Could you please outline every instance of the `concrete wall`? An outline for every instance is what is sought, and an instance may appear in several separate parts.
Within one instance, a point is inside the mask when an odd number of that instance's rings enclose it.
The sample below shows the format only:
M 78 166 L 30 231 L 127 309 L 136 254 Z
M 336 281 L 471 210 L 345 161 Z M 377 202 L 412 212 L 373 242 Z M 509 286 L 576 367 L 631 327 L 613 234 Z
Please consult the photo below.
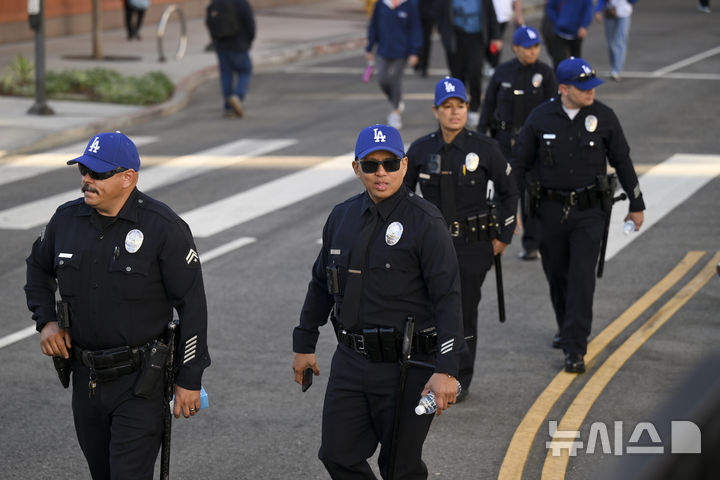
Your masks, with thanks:
M 91 29 L 92 0 L 45 0 L 45 32 L 47 37 L 89 33 Z M 29 27 L 27 9 L 28 0 L 0 0 L 0 44 L 32 40 L 34 33 Z M 180 5 L 186 18 L 195 18 L 203 16 L 209 0 L 151 0 L 151 5 L 144 18 L 143 25 L 157 22 L 165 8 L 172 3 Z M 101 0 L 103 30 L 124 28 L 124 0 Z M 249 0 L 254 9 L 258 9 L 284 5 L 311 3 L 319 0 Z

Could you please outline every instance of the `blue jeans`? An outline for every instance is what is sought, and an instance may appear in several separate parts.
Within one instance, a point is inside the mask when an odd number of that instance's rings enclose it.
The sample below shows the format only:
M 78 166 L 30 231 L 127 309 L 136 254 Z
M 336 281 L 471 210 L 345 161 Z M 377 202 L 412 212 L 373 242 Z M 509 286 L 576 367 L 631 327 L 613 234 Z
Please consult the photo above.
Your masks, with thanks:
M 611 68 L 611 72 L 619 74 L 621 72 L 625 62 L 629 32 L 631 21 L 631 17 L 616 18 L 604 18 L 605 28 L 605 32 Z
M 219 63 L 220 78 L 223 97 L 225 101 L 225 109 L 230 109 L 226 102 L 227 98 L 234 94 L 243 100 L 247 92 L 252 71 L 252 64 L 248 51 L 243 52 L 231 50 L 219 49 L 216 51 Z

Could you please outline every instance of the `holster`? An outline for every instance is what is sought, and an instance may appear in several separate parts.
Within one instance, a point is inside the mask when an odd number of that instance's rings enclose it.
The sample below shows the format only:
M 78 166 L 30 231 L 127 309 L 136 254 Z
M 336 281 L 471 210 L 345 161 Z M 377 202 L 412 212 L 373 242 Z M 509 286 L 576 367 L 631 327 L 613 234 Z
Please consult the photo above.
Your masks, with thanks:
M 58 375 L 60 381 L 64 388 L 68 389 L 70 381 L 70 377 L 72 370 L 72 361 L 70 358 L 66 359 L 61 357 L 53 356 L 53 363 Z
M 600 198 L 602 208 L 605 213 L 609 213 L 611 211 L 613 203 L 613 196 L 616 189 L 618 180 L 616 174 L 604 175 L 605 174 L 596 176 L 596 184 Z
M 134 394 L 143 398 L 149 398 L 153 392 L 162 381 L 166 365 L 170 350 L 169 346 L 159 340 L 155 340 L 147 351 L 143 351 L 143 358 L 141 372 L 134 387 Z

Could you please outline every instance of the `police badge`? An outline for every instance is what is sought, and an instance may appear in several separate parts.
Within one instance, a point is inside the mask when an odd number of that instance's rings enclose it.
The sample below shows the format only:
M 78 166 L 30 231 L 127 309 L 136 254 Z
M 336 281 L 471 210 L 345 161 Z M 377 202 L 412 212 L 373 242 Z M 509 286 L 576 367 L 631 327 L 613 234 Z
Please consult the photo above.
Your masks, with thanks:
M 591 133 L 595 131 L 597 128 L 598 124 L 598 120 L 596 116 L 591 114 L 592 115 L 588 115 L 585 119 L 585 127 L 587 131 Z
M 386 245 L 393 246 L 398 243 L 401 238 L 403 231 L 403 226 L 399 221 L 392 222 L 387 228 L 385 235 Z
M 140 248 L 142 244 L 144 239 L 144 235 L 141 231 L 137 229 L 133 229 L 127 233 L 125 240 L 125 248 L 128 253 L 136 253 Z
M 540 73 L 535 73 L 532 78 L 531 82 L 534 88 L 539 88 L 542 83 L 543 79 L 543 75 Z
M 465 160 L 465 165 L 466 169 L 470 172 L 474 172 L 478 168 L 479 164 L 479 157 L 475 152 L 471 152 L 466 155 Z

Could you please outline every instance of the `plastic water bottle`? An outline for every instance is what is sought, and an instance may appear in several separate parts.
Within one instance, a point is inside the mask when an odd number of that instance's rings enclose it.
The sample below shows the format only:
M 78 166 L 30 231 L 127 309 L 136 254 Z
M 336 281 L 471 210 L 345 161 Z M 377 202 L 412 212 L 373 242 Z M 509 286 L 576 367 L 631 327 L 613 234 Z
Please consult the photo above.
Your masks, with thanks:
M 625 235 L 628 235 L 636 230 L 636 225 L 633 220 L 628 220 L 624 223 L 623 227 L 623 231 Z
M 367 84 L 370 80 L 373 74 L 374 70 L 374 62 L 368 62 L 362 76 L 362 81 Z
M 415 413 L 418 415 L 429 414 L 434 414 L 437 409 L 437 405 L 435 399 L 435 393 L 431 391 L 421 398 L 418 404 L 415 409 Z M 457 395 L 460 395 L 461 390 L 461 386 L 460 382 L 457 382 Z

